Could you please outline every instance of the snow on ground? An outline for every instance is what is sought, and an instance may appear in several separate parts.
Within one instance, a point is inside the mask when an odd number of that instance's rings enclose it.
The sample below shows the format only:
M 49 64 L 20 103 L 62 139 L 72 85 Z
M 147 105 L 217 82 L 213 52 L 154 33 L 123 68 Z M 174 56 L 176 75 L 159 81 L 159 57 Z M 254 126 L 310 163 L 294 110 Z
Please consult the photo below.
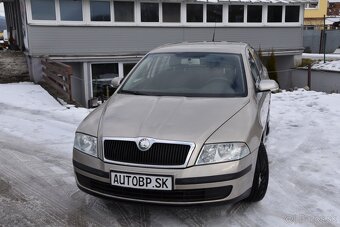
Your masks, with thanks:
M 266 144 L 270 163 L 270 179 L 267 195 L 261 202 L 253 204 L 241 203 L 230 205 L 219 205 L 184 207 L 171 207 L 110 201 L 94 197 L 79 191 L 76 187 L 74 180 L 71 161 L 71 154 L 74 132 L 78 124 L 90 111 L 82 108 L 66 108 L 60 105 L 39 86 L 29 83 L 0 84 L 0 226 L 171 226 L 288 226 L 340 226 L 340 171 L 339 167 L 340 159 L 340 95 L 301 90 L 276 94 L 272 95 L 271 118 L 271 131 Z
M 29 82 L 24 83 L 2 84 L 0 86 L 0 112 L 1 118 L 0 131 L 4 132 L 17 137 L 23 137 L 27 140 L 40 144 L 47 144 L 52 147 L 58 144 L 58 151 L 70 154 L 72 150 L 74 134 L 78 124 L 86 117 L 90 110 L 83 108 L 71 108 L 69 109 L 61 105 L 41 87 Z
M 323 61 L 324 55 L 322 54 L 315 54 L 303 53 L 302 56 L 303 59 L 308 59 L 319 60 L 321 61 L 317 62 L 312 65 L 312 69 L 321 70 L 333 71 L 340 72 L 340 54 L 326 54 L 326 60 L 325 64 Z
M 271 116 L 271 133 L 267 144 L 269 153 L 271 172 L 270 185 L 266 201 L 271 210 L 280 210 L 288 216 L 297 219 L 303 224 L 315 224 L 313 218 L 320 219 L 324 218 L 330 220 L 332 224 L 336 219 L 339 227 L 340 221 L 340 198 L 338 195 L 340 187 L 339 169 L 340 157 L 339 147 L 340 143 L 340 95 L 336 94 L 329 94 L 311 91 L 306 91 L 300 90 L 293 92 L 284 92 L 279 94 L 273 95 L 272 99 Z
M 302 56 L 302 58 L 307 59 L 323 60 L 324 56 L 323 54 L 309 53 L 303 53 Z M 326 54 L 326 60 L 335 60 L 340 59 L 340 54 Z
M 323 61 L 317 62 L 319 63 L 315 63 L 312 65 L 312 69 L 325 70 L 333 71 L 337 71 L 340 72 L 340 60 L 337 60 L 333 61 L 327 61 L 324 63 Z

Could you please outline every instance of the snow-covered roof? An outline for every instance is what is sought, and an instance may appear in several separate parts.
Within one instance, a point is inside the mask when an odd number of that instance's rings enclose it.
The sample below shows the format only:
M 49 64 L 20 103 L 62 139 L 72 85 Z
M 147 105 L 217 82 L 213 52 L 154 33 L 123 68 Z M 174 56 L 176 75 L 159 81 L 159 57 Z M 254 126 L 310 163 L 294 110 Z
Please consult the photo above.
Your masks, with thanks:
M 260 3 L 277 4 L 288 4 L 301 3 L 305 3 L 318 2 L 318 0 L 197 0 L 195 1 L 206 2 L 212 2 L 210 3 L 217 2 L 225 2 L 238 3 L 236 2 L 243 3 Z M 4 2 L 9 1 L 11 0 L 0 0 L 0 2 Z M 328 0 L 331 1 L 338 2 L 339 0 Z
M 335 22 L 340 22 L 340 16 L 336 17 L 334 17 L 326 18 L 325 23 L 327 25 L 331 25 Z
M 318 0 L 198 0 L 196 1 L 207 2 L 223 2 L 238 3 L 236 2 L 243 3 L 260 3 L 277 4 L 288 4 L 301 3 L 305 3 L 318 2 Z M 340 1 L 340 0 L 336 0 L 339 1 Z

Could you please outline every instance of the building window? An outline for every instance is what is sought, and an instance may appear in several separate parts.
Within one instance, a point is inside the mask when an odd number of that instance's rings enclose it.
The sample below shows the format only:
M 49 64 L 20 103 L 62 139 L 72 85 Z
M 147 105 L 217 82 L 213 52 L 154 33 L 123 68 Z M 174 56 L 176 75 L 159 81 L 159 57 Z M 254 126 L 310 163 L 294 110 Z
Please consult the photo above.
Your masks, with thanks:
M 157 3 L 140 3 L 141 9 L 141 21 L 144 22 L 159 22 L 159 4 Z
M 247 8 L 247 22 L 250 23 L 261 23 L 262 21 L 262 6 L 260 5 L 248 5 Z
M 300 12 L 300 6 L 286 6 L 285 22 L 299 22 Z
M 31 0 L 31 4 L 32 18 L 34 20 L 56 20 L 55 4 L 55 0 Z
M 268 14 L 267 21 L 270 22 L 274 23 L 277 22 L 282 22 L 282 6 L 268 6 Z
M 83 19 L 82 0 L 59 0 L 60 4 L 60 12 L 61 20 L 64 21 L 83 21 Z
M 244 22 L 244 5 L 229 5 L 229 22 L 234 23 L 240 22 Z
M 113 92 L 110 92 L 110 87 L 111 81 L 114 77 L 118 77 L 119 75 L 118 67 L 118 63 L 107 63 L 103 64 L 92 64 L 91 66 L 92 78 L 92 85 L 93 97 L 98 97 L 102 99 L 102 100 L 106 100 L 110 95 Z
M 207 22 L 211 22 L 220 23 L 222 22 L 223 14 L 223 10 L 222 12 L 223 6 L 224 5 L 216 5 L 208 4 L 207 7 Z
M 123 73 L 124 77 L 127 76 L 132 69 L 136 64 L 137 63 L 124 63 L 123 66 L 123 71 L 124 71 Z
M 91 0 L 90 3 L 90 9 L 91 17 L 91 21 L 111 21 L 110 4 L 110 2 L 108 1 L 99 1 Z
M 203 22 L 203 5 L 201 4 L 187 4 L 187 22 Z
M 318 8 L 318 4 L 320 4 L 318 2 L 314 2 L 312 3 L 307 3 L 305 8 L 308 9 L 314 9 Z
M 180 18 L 181 4 L 179 3 L 162 3 L 163 23 L 164 22 L 180 22 Z
M 115 21 L 118 22 L 134 22 L 134 2 L 124 1 L 114 1 L 114 13 Z

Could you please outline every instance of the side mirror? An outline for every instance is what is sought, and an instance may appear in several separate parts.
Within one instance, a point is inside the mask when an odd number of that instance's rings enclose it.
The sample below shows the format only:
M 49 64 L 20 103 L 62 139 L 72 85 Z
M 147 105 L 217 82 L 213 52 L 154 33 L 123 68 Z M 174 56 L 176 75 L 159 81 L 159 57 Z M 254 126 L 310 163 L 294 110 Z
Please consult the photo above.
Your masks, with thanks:
M 111 87 L 116 88 L 118 88 L 121 82 L 122 78 L 120 77 L 116 77 L 112 79 L 111 82 Z
M 271 80 L 267 79 L 268 80 L 261 80 L 258 85 L 257 88 L 259 92 L 271 91 L 274 92 L 278 90 L 279 88 L 279 86 L 275 80 Z

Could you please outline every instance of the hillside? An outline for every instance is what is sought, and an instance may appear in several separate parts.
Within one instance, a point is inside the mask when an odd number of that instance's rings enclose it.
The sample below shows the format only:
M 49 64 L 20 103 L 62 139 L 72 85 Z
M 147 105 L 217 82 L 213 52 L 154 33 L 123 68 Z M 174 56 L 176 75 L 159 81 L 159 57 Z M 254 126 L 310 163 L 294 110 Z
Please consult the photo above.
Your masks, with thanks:
M 6 22 L 5 17 L 1 16 L 0 17 L 0 31 L 2 31 L 6 29 Z

